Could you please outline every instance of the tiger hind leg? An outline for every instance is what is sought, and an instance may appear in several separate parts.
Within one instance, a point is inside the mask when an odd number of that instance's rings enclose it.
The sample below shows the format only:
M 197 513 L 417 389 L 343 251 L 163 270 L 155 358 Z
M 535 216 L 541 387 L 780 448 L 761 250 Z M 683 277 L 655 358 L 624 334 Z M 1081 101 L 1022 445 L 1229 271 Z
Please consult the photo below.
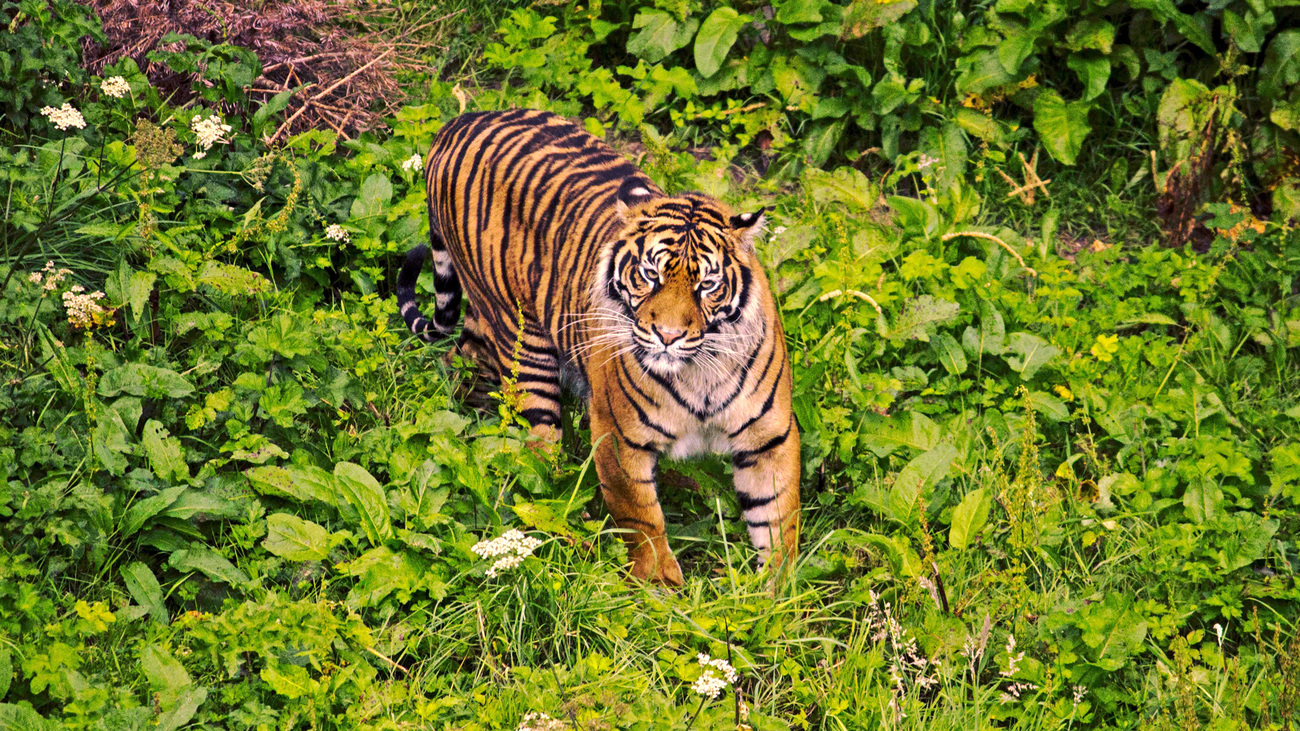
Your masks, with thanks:
M 471 305 L 467 310 L 461 337 L 454 353 L 477 364 L 478 372 L 474 378 L 462 385 L 464 401 L 474 407 L 486 410 L 493 407 L 493 393 L 509 397 L 512 408 L 530 424 L 532 434 L 550 443 L 558 443 L 561 436 L 561 392 L 559 355 L 551 340 L 540 327 L 525 320 L 508 328 L 498 323 L 495 329 L 485 317 L 479 316 Z M 503 390 L 503 383 L 508 382 L 512 385 Z

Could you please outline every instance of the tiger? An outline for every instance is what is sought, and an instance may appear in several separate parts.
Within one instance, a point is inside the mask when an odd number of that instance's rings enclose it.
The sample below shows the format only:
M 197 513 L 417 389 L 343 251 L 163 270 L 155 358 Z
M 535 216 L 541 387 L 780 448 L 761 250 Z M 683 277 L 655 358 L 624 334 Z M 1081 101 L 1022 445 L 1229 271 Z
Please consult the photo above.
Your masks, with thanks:
M 430 243 L 411 249 L 400 268 L 396 290 L 398 308 L 409 330 L 427 343 L 452 335 L 465 303 L 463 326 L 452 352 L 472 362 L 488 386 L 513 378 L 519 411 L 534 433 L 554 442 L 560 437 L 562 392 L 573 393 L 586 403 L 602 497 L 628 548 L 633 578 L 670 585 L 683 585 L 682 569 L 668 544 L 658 481 L 659 460 L 713 453 L 731 457 L 736 494 L 760 565 L 778 570 L 791 566 L 797 553 L 800 504 L 800 435 L 792 407 L 792 376 L 782 324 L 767 277 L 756 256 L 754 242 L 764 225 L 764 210 L 739 214 L 699 191 L 667 196 L 651 179 L 598 138 L 562 116 L 537 110 L 462 113 L 441 127 L 424 161 Z M 431 319 L 416 304 L 416 281 L 431 257 L 436 301 Z

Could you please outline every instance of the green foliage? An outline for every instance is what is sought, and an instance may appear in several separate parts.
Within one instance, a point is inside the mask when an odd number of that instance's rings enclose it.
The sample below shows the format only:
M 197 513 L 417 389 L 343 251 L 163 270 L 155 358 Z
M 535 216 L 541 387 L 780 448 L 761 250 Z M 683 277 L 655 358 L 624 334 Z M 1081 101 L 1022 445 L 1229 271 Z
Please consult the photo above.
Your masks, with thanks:
M 1206 207 L 1202 244 L 1168 249 L 1129 240 L 1072 247 L 1074 188 L 1052 192 L 1052 214 L 1028 221 L 976 179 L 1032 135 L 1059 161 L 1085 163 L 1113 125 L 1111 104 L 1157 123 L 1164 172 L 1193 159 L 1207 125 L 1286 143 L 1296 78 L 1284 8 L 1002 3 L 970 9 L 925 4 L 794 0 L 763 8 L 667 2 L 650 6 L 520 9 L 507 13 L 484 61 L 506 77 L 498 89 L 431 80 L 427 103 L 402 109 L 386 132 L 349 140 L 316 130 L 264 147 L 290 97 L 251 110 L 239 81 L 257 75 L 257 61 L 239 49 L 177 37 L 186 50 L 154 60 L 194 72 L 198 102 L 171 107 L 128 60 L 104 72 L 126 78 L 131 94 L 115 99 L 69 74 L 56 89 L 86 115 L 85 130 L 22 125 L 0 151 L 8 187 L 0 311 L 0 729 L 273 729 L 520 728 L 534 712 L 573 728 L 733 728 L 741 701 L 751 728 L 1287 728 L 1297 710 L 1297 512 L 1300 508 L 1300 306 L 1295 297 L 1300 234 L 1227 201 Z M 562 458 L 550 460 L 508 414 L 472 414 L 454 398 L 462 374 L 404 331 L 389 294 L 401 253 L 424 238 L 424 194 L 416 160 L 443 122 L 462 109 L 522 103 L 591 115 L 587 126 L 629 150 L 665 189 L 703 189 L 747 210 L 767 205 L 771 231 L 760 243 L 788 335 L 803 449 L 804 553 L 789 583 L 773 589 L 754 568 L 725 464 L 665 465 L 663 497 L 689 584 L 676 594 L 627 582 L 624 546 L 603 515 L 585 431 L 573 419 Z M 697 654 L 728 660 L 739 677 L 716 702 L 691 690 L 706 670 Z M 883 172 L 809 166 L 861 153 L 864 133 L 882 148 Z M 1245 74 L 1207 64 L 1224 37 L 1264 62 Z M 732 167 L 754 147 L 774 154 L 772 175 L 759 181 Z M 204 151 L 192 122 L 218 114 L 232 130 Z M 49 33 L 48 58 L 76 58 L 63 30 Z M 1135 178 L 1117 166 L 1104 173 L 1119 193 Z M 1132 219 L 1112 192 L 1117 227 Z M 712 160 L 682 149 L 713 143 Z

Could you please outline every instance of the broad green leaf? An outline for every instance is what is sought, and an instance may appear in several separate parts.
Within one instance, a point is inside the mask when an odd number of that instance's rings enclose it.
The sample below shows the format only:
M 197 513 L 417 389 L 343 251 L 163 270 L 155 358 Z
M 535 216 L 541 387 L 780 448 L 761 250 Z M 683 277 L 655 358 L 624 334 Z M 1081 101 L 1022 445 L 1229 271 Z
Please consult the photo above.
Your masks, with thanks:
M 288 498 L 304 503 L 315 501 L 334 506 L 337 502 L 336 480 L 330 473 L 314 466 L 302 467 L 290 465 L 285 467 L 267 466 L 252 468 L 244 472 L 253 488 L 261 494 Z
M 889 561 L 891 570 L 895 576 L 912 578 L 922 575 L 924 570 L 921 560 L 906 537 L 900 536 L 889 537 L 876 534 L 869 534 L 861 538 L 862 543 L 877 548 L 885 554 L 885 558 Z
M 44 731 L 55 728 L 55 725 L 42 717 L 29 706 L 4 703 L 0 703 L 0 731 Z
M 359 194 L 353 203 L 350 212 L 351 219 L 360 219 L 380 214 L 389 203 L 393 194 L 392 186 L 387 176 L 383 173 L 375 172 L 368 176 L 362 184 Z
M 1160 148 L 1164 150 L 1171 161 L 1185 160 L 1195 147 L 1201 143 L 1201 133 L 1210 121 L 1216 93 L 1197 80 L 1180 78 L 1172 81 L 1165 89 L 1161 96 L 1157 111 Z
M 97 393 L 103 397 L 112 397 L 124 393 L 140 397 L 180 399 L 191 395 L 195 388 L 180 374 L 170 369 L 160 368 L 139 363 L 130 363 L 123 366 L 106 371 L 98 383 Z
M 1011 35 L 1004 39 L 997 47 L 997 57 L 1000 63 L 1008 74 L 1015 74 L 1019 72 L 1020 66 L 1033 50 L 1037 34 L 1029 30 L 1025 30 Z
M 1007 340 L 1007 349 L 1003 356 L 1010 368 L 1019 373 L 1022 380 L 1026 381 L 1031 380 L 1038 370 L 1062 351 L 1032 333 L 1018 332 L 1010 335 Z
M 8 646 L 0 646 L 0 700 L 4 699 L 11 685 L 14 676 L 11 652 Z
M 960 311 L 958 304 L 927 295 L 922 295 L 906 301 L 902 312 L 897 316 L 887 332 L 882 334 L 886 338 L 897 343 L 910 339 L 928 342 L 938 325 L 949 322 L 956 318 Z
M 897 474 L 886 502 L 888 517 L 900 522 L 909 522 L 917 513 L 917 505 L 925 491 L 947 476 L 952 462 L 958 455 L 956 448 L 948 442 L 941 442 L 935 447 L 912 460 Z
M 694 56 L 697 69 L 704 78 L 712 77 L 722 65 L 736 40 L 738 32 L 750 20 L 749 16 L 742 16 L 733 8 L 722 6 L 715 9 L 703 22 L 695 39 Z
M 222 582 L 237 586 L 245 586 L 250 582 L 249 577 L 210 547 L 197 543 L 190 543 L 188 548 L 172 553 L 168 562 L 171 567 L 181 572 L 200 572 L 213 581 Z
M 818 167 L 824 165 L 834 151 L 847 125 L 847 120 L 841 120 L 816 122 L 812 124 L 803 139 L 803 149 L 809 164 Z
M 966 371 L 968 364 L 965 354 L 962 348 L 950 334 L 945 332 L 937 334 L 931 341 L 931 347 L 943 367 L 952 375 L 961 375 Z
M 1223 521 L 1224 527 L 1230 526 L 1231 530 L 1226 539 L 1220 542 L 1221 566 L 1225 572 L 1231 572 L 1245 567 L 1264 556 L 1269 544 L 1280 525 L 1276 520 L 1266 519 L 1245 511 L 1234 513 L 1229 520 Z
M 181 491 L 176 500 L 170 503 L 159 515 L 180 520 L 189 520 L 199 514 L 213 518 L 233 519 L 239 517 L 243 512 L 240 502 L 212 492 L 206 492 L 194 489 L 186 489 Z
M 1004 321 L 998 309 L 991 301 L 981 299 L 979 307 L 980 311 L 979 352 L 994 355 L 1002 354 L 1006 347 L 1006 338 Z
M 1005 135 L 999 123 L 990 116 L 964 107 L 959 107 L 953 113 L 952 118 L 962 130 L 982 140 L 999 145 L 1005 141 Z
M 1183 504 L 1189 516 L 1198 523 L 1205 523 L 1224 515 L 1223 500 L 1224 496 L 1222 490 L 1214 483 L 1206 480 L 1202 480 L 1186 488 L 1183 498 Z
M 782 24 L 815 23 L 820 23 L 823 19 L 821 12 L 823 0 L 781 0 L 776 15 L 776 21 Z
M 1074 52 L 1085 50 L 1095 50 L 1108 55 L 1112 48 L 1115 35 L 1115 27 L 1109 22 L 1101 18 L 1093 16 L 1080 20 L 1068 31 L 1064 39 L 1064 46 Z
M 165 706 L 163 711 L 158 717 L 153 731 L 176 731 L 190 723 L 198 709 L 207 698 L 207 692 L 204 688 L 187 687 L 178 694 L 178 696 L 169 707 Z
M 1087 118 L 1092 106 L 1085 101 L 1065 102 L 1057 91 L 1049 89 L 1041 92 L 1034 101 L 1034 127 L 1041 141 L 1053 158 L 1065 165 L 1074 165 L 1084 140 L 1091 131 Z
M 170 691 L 175 692 L 187 686 L 192 685 L 193 681 L 182 664 L 163 648 L 151 644 L 145 646 L 141 652 L 140 665 L 142 672 L 155 692 Z
M 130 464 L 123 455 L 134 453 L 131 444 L 131 433 L 127 428 L 120 413 L 114 409 L 102 410 L 90 439 L 95 456 L 110 473 L 121 476 Z
M 160 585 L 151 569 L 143 563 L 137 561 L 129 564 L 119 571 L 131 596 L 137 604 L 146 608 L 155 622 L 164 625 L 169 624 L 169 617 L 165 604 L 164 595 Z
M 837 168 L 833 173 L 817 169 L 808 169 L 805 173 L 805 185 L 817 203 L 839 202 L 847 205 L 852 210 L 863 212 L 869 211 L 875 204 L 880 194 L 879 186 L 871 182 L 864 173 L 854 168 L 845 166 Z
M 223 294 L 244 296 L 256 294 L 265 291 L 269 285 L 268 280 L 257 273 L 247 269 L 213 260 L 204 263 L 198 274 L 199 283 L 210 287 Z
M 949 541 L 952 546 L 963 551 L 969 546 L 971 538 L 979 533 L 987 523 L 992 503 L 992 499 L 985 488 L 979 488 L 965 495 L 960 503 L 954 510 L 949 533 Z
M 159 479 L 166 481 L 188 481 L 190 477 L 189 469 L 184 457 L 184 450 L 179 440 L 169 435 L 160 422 L 152 419 L 146 422 L 142 435 L 142 443 L 149 460 L 152 469 Z
M 941 436 L 941 427 L 920 412 L 906 411 L 892 416 L 884 416 L 869 414 L 864 418 L 859 441 L 882 458 L 898 447 L 908 447 L 923 452 L 932 449 L 938 442 Z
M 311 679 L 309 672 L 305 667 L 272 662 L 261 672 L 260 676 L 275 692 L 292 700 L 300 697 L 314 695 L 319 688 L 319 682 Z
M 349 462 L 341 462 L 335 465 L 334 475 L 340 494 L 358 513 L 360 524 L 371 544 L 376 546 L 392 536 L 390 514 L 384 489 L 370 473 L 360 466 Z
M 863 37 L 874 30 L 895 22 L 917 6 L 916 0 L 898 0 L 890 2 L 880 2 L 880 0 L 853 0 L 844 9 L 840 36 L 845 39 L 855 39 Z
M 1034 391 L 1029 394 L 1029 400 L 1035 411 L 1052 421 L 1061 422 L 1069 419 L 1069 411 L 1065 404 L 1051 394 L 1041 391 Z
M 105 293 L 110 301 L 120 307 L 129 305 L 132 323 L 138 322 L 141 315 L 145 310 L 157 277 L 156 273 L 145 271 L 134 271 L 123 258 L 119 263 L 118 271 L 105 282 Z
M 325 559 L 332 547 L 331 536 L 326 529 L 315 523 L 290 514 L 278 513 L 267 517 L 267 536 L 262 545 L 269 551 L 278 556 L 294 561 L 317 561 Z
M 963 64 L 966 68 L 958 77 L 955 83 L 958 94 L 979 94 L 991 88 L 1017 81 L 1016 77 L 1008 73 L 995 50 L 983 50 L 969 55 L 969 60 Z
M 1300 30 L 1289 29 L 1279 33 L 1269 42 L 1259 74 L 1258 90 L 1264 97 L 1275 100 L 1283 100 L 1300 82 Z
M 1085 89 L 1082 101 L 1090 101 L 1101 95 L 1105 90 L 1111 71 L 1111 63 L 1110 59 L 1095 52 L 1081 52 L 1071 54 L 1066 63 L 1078 76 Z
M 633 21 L 633 28 L 637 31 L 628 38 L 627 51 L 651 64 L 656 64 L 673 52 L 687 45 L 695 34 L 700 22 L 691 18 L 682 23 L 665 11 L 656 9 L 639 10 Z
M 429 561 L 413 551 L 394 551 L 385 546 L 379 546 L 368 551 L 353 561 L 335 566 L 341 572 L 360 579 L 348 594 L 347 604 L 355 609 L 375 606 L 390 594 L 396 593 L 399 601 L 408 602 L 413 592 L 425 589 L 436 595 L 445 591 L 440 575 L 430 571 Z

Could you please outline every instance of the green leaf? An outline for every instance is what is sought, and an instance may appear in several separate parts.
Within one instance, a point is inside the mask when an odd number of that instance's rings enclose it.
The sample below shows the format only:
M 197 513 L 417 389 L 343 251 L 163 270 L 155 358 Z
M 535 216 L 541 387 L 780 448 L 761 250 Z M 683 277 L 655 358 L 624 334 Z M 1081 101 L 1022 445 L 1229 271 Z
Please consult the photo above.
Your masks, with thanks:
M 928 342 L 938 325 L 953 321 L 960 312 L 960 306 L 956 303 L 937 298 L 931 295 L 922 295 L 906 301 L 904 309 L 893 322 L 891 328 L 882 335 L 897 344 L 910 339 Z
M 154 731 L 175 731 L 190 723 L 207 696 L 207 691 L 202 688 L 192 687 L 186 687 L 178 696 L 170 707 L 165 706 L 163 711 L 157 718 Z
M 680 23 L 671 15 L 663 10 L 649 9 L 638 12 L 633 21 L 633 28 L 637 30 L 629 37 L 626 48 L 628 52 L 652 64 L 658 63 L 671 53 L 686 46 L 690 41 L 699 25 L 699 20 L 690 19 Z
M 1031 380 L 1038 370 L 1062 351 L 1033 334 L 1024 332 L 1017 332 L 1010 335 L 1007 342 L 1007 353 L 1004 357 L 1009 367 L 1020 374 L 1021 379 L 1025 381 Z
M 97 392 L 102 397 L 111 397 L 124 393 L 136 396 L 155 398 L 170 398 L 175 399 L 187 397 L 194 392 L 194 388 L 181 374 L 169 369 L 151 366 L 140 363 L 130 363 L 105 372 L 99 382 Z
M 785 24 L 812 23 L 820 23 L 823 19 L 821 12 L 823 0 L 782 0 L 775 18 L 778 23 Z
M 278 694 L 291 699 L 314 695 L 320 686 L 318 681 L 312 680 L 307 669 L 303 667 L 275 662 L 270 662 L 259 676 Z
M 1051 394 L 1041 391 L 1034 391 L 1029 394 L 1029 400 L 1034 410 L 1045 417 L 1052 421 L 1059 422 L 1066 421 L 1069 417 L 1069 411 L 1065 404 Z
M 362 528 L 372 545 L 378 545 L 392 536 L 390 514 L 384 490 L 374 477 L 361 466 L 348 462 L 341 462 L 335 465 L 334 473 L 339 491 L 347 502 L 357 511 Z
M 252 468 L 244 472 L 253 488 L 261 494 L 292 499 L 302 503 L 308 503 L 315 501 L 332 506 L 337 505 L 337 490 L 334 476 L 322 469 L 312 466 L 302 467 L 290 465 L 285 467 L 267 466 Z
M 968 364 L 964 351 L 950 333 L 940 333 L 931 340 L 931 346 L 943 367 L 952 375 L 961 375 L 966 371 Z
M 326 529 L 315 523 L 290 514 L 278 513 L 267 517 L 267 536 L 262 545 L 272 554 L 294 561 L 315 561 L 324 560 L 335 543 Z
M 1055 160 L 1066 165 L 1074 165 L 1084 140 L 1091 131 L 1087 118 L 1092 106 L 1085 101 L 1071 102 L 1067 104 L 1057 92 L 1049 89 L 1040 93 L 1034 101 L 1034 127 L 1044 145 Z
M 142 671 L 154 692 L 173 691 L 178 691 L 184 687 L 192 685 L 193 681 L 181 663 L 165 650 L 153 644 L 145 646 L 141 653 L 140 662 Z
M 715 9 L 703 22 L 695 39 L 694 56 L 697 69 L 704 78 L 712 77 L 722 65 L 735 42 L 740 29 L 752 19 L 748 16 L 742 16 L 733 8 L 722 6 Z
M 210 547 L 197 543 L 190 543 L 187 548 L 171 554 L 168 562 L 171 567 L 181 572 L 199 572 L 214 581 L 227 583 L 236 586 L 245 586 L 250 583 L 249 577 Z
M 189 469 L 184 457 L 184 450 L 179 440 L 169 435 L 160 422 L 152 419 L 146 422 L 142 436 L 142 443 L 149 460 L 152 469 L 159 479 L 166 481 L 188 481 L 190 477 Z
M 940 426 L 920 412 L 906 411 L 889 417 L 869 413 L 864 419 L 860 432 L 860 443 L 882 457 L 886 456 L 899 447 L 908 447 L 923 452 L 931 449 L 939 442 L 942 432 Z
M 141 315 L 145 310 L 157 276 L 155 273 L 146 271 L 133 271 L 124 258 L 119 263 L 118 271 L 105 282 L 105 293 L 110 301 L 120 308 L 129 305 L 133 323 L 138 322 Z
M 1037 38 L 1037 34 L 1030 31 L 1022 31 L 1009 36 L 1000 43 L 997 48 L 997 57 L 999 62 L 1008 74 L 1017 74 L 1021 65 L 1034 49 L 1034 44 Z
M 143 563 L 137 561 L 129 564 L 119 571 L 131 596 L 137 604 L 147 609 L 155 622 L 162 625 L 168 625 L 169 617 L 165 604 L 164 595 L 158 581 L 149 567 Z
M 1198 523 L 1205 523 L 1224 515 L 1223 502 L 1224 496 L 1222 490 L 1212 482 L 1206 481 L 1201 481 L 1188 487 L 1183 495 L 1183 504 L 1189 517 Z
M 1103 94 L 1111 72 L 1111 62 L 1107 57 L 1099 55 L 1094 52 L 1071 53 L 1066 63 L 1078 76 L 1085 89 L 1083 101 L 1090 101 Z
M 1096 50 L 1108 55 L 1111 51 L 1115 35 L 1115 28 L 1110 22 L 1098 17 L 1089 17 L 1077 22 L 1067 33 L 1064 39 L 1065 46 L 1070 50 L 1076 52 L 1084 50 Z
M 348 575 L 361 578 L 348 594 L 347 602 L 350 607 L 358 609 L 375 606 L 390 594 L 396 593 L 399 601 L 407 603 L 415 590 L 428 589 L 435 597 L 446 590 L 439 575 L 430 571 L 430 562 L 413 551 L 394 551 L 385 546 L 380 546 L 366 552 L 350 563 L 339 564 L 336 568 Z
M 880 2 L 880 0 L 853 0 L 844 8 L 841 35 L 842 39 L 855 39 L 863 37 L 872 31 L 897 21 L 917 6 L 916 0 L 897 0 L 890 2 Z
M 1005 140 L 1005 134 L 998 122 L 989 116 L 974 110 L 959 106 L 952 114 L 952 118 L 961 129 L 982 140 L 996 144 L 1002 144 Z
M 53 724 L 43 718 L 29 706 L 0 703 L 0 731 L 44 731 L 55 728 Z
M 110 473 L 121 476 L 130 464 L 123 455 L 134 453 L 130 443 L 131 435 L 124 422 L 120 413 L 114 409 L 107 409 L 100 413 L 94 430 L 91 437 L 93 452 L 100 462 Z
M 350 217 L 354 219 L 361 219 L 380 214 L 390 201 L 394 190 L 386 174 L 376 172 L 368 176 L 362 184 L 358 197 L 354 200 L 350 212 Z
M 958 94 L 979 94 L 991 88 L 1004 85 L 1018 80 L 1008 73 L 995 50 L 984 50 L 970 54 L 964 63 L 965 69 L 957 78 L 955 85 Z
M 949 533 L 949 542 L 955 549 L 964 550 L 969 546 L 971 538 L 979 533 L 987 523 L 992 503 L 992 499 L 985 488 L 978 488 L 965 495 L 960 503 L 954 510 Z
M 837 202 L 845 204 L 852 210 L 867 212 L 874 206 L 879 197 L 880 187 L 872 182 L 865 174 L 853 167 L 838 167 L 834 172 L 828 172 L 818 169 L 808 169 L 805 174 L 805 185 L 815 201 L 822 204 Z
M 932 449 L 920 455 L 907 464 L 897 475 L 885 501 L 886 516 L 899 522 L 909 522 L 917 515 L 917 505 L 923 493 L 947 476 L 952 462 L 958 455 L 957 449 L 949 442 L 941 442 Z
M 10 649 L 6 646 L 0 646 L 0 700 L 4 699 L 11 685 L 14 676 L 12 660 Z
M 993 303 L 987 300 L 981 300 L 979 305 L 981 318 L 979 336 L 980 352 L 993 355 L 1000 355 L 1005 351 L 1006 345 L 1005 325 L 1001 314 Z
M 1290 29 L 1278 33 L 1269 44 L 1259 74 L 1258 91 L 1265 97 L 1275 100 L 1284 99 L 1296 85 L 1300 83 L 1300 30 Z

